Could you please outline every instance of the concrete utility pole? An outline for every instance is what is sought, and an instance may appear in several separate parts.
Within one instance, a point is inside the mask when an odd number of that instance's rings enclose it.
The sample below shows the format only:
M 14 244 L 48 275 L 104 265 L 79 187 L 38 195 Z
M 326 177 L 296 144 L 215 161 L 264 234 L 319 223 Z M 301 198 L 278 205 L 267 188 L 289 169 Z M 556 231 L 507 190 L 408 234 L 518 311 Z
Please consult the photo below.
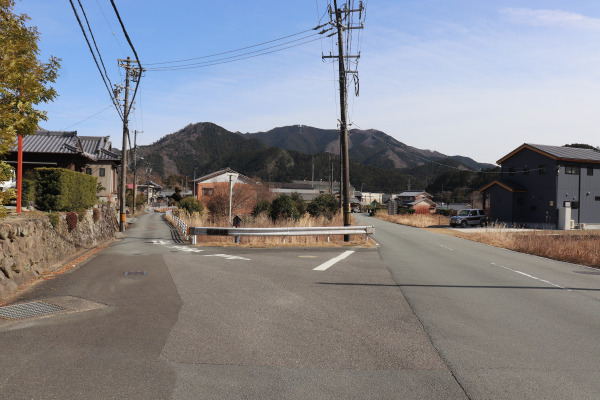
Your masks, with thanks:
M 344 55 L 344 44 L 343 31 L 349 29 L 362 29 L 362 25 L 357 27 L 347 26 L 343 26 L 343 21 L 342 12 L 347 17 L 350 13 L 363 11 L 363 5 L 361 1 L 359 9 L 353 10 L 344 7 L 344 10 L 337 7 L 337 0 L 334 0 L 334 10 L 330 10 L 331 18 L 335 13 L 335 20 L 334 25 L 337 31 L 338 55 L 323 56 L 323 58 L 338 58 L 340 102 L 340 132 L 341 180 L 340 184 L 341 188 L 341 196 L 344 224 L 344 226 L 351 226 L 351 220 L 349 178 L 348 134 L 347 125 L 347 113 L 346 109 L 347 101 L 346 73 L 356 73 L 356 71 L 346 71 L 345 64 L 346 58 L 358 58 L 361 56 Z M 350 236 L 344 234 L 344 241 L 350 241 Z
M 137 203 L 136 199 L 137 197 L 137 132 L 142 133 L 142 131 L 140 131 L 134 130 L 134 137 L 133 160 L 133 177 L 134 175 L 133 182 L 133 208 L 135 214 Z
M 126 201 L 126 184 L 127 162 L 127 140 L 129 135 L 128 124 L 129 113 L 131 108 L 129 101 L 130 79 L 137 81 L 141 75 L 141 71 L 131 65 L 132 61 L 129 56 L 127 59 L 118 59 L 119 66 L 125 68 L 126 72 L 124 105 L 123 120 L 122 158 L 121 163 L 121 169 L 120 186 L 121 190 L 120 203 L 120 231 L 123 232 L 125 228 L 126 214 L 125 215 Z M 117 84 L 115 91 L 115 97 L 118 98 L 123 87 Z

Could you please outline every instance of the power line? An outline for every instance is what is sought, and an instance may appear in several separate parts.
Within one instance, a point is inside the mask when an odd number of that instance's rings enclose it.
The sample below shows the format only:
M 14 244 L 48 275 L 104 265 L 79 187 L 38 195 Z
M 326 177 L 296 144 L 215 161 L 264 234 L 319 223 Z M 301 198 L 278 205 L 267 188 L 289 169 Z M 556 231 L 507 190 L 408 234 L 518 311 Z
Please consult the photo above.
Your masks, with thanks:
M 131 103 L 133 103 L 138 89 L 141 76 L 144 70 L 143 69 L 136 51 L 127 32 L 114 1 L 115 0 L 110 0 L 114 11 L 116 15 L 127 41 L 134 54 L 135 58 L 139 68 L 139 74 L 135 80 L 136 84 L 135 88 L 134 93 L 131 99 Z M 124 114 L 124 118 L 127 119 L 130 110 L 125 110 Z
M 118 112 L 121 119 L 123 119 L 120 109 L 111 89 L 107 82 L 108 76 L 105 76 L 99 64 L 90 42 L 73 1 L 74 0 L 69 0 L 73 10 L 75 16 L 78 22 L 91 54 L 97 67 L 98 71 L 99 71 L 105 86 L 109 93 L 109 96 Z M 90 35 L 91 33 L 91 27 L 90 29 Z M 100 56 L 99 50 L 98 55 Z M 82 10 L 83 13 L 83 7 Z
M 291 37 L 296 36 L 303 34 L 312 30 L 316 30 L 321 28 L 325 25 L 319 25 L 319 26 L 296 33 L 285 36 L 275 39 L 253 45 L 214 54 L 196 57 L 178 60 L 161 62 L 147 63 L 144 65 L 173 64 L 183 62 L 214 57 L 227 54 L 262 46 L 271 43 L 283 40 Z M 290 41 L 283 44 L 294 42 L 298 40 Z M 306 36 L 309 37 L 316 35 L 316 34 Z
M 105 14 L 98 0 L 96 0 L 96 2 L 111 32 L 122 52 L 124 56 L 126 56 L 125 52 L 122 46 L 115 33 L 113 28 Z
M 114 105 L 112 104 L 108 106 L 90 116 L 84 119 L 69 126 L 62 129 L 60 130 L 65 131 L 72 127 L 82 123 L 92 118 L 101 113 L 109 108 L 110 108 Z
M 231 63 L 266 55 L 275 53 L 281 51 L 296 47 L 316 41 L 321 39 L 320 37 L 315 39 L 310 40 L 293 45 L 257 54 L 251 55 L 246 57 L 234 58 L 239 56 L 223 58 L 224 61 L 215 60 L 209 61 L 203 63 L 199 63 L 189 64 L 189 66 L 180 66 L 164 67 L 148 68 L 147 71 L 164 71 L 183 70 L 201 68 L 217 65 Z

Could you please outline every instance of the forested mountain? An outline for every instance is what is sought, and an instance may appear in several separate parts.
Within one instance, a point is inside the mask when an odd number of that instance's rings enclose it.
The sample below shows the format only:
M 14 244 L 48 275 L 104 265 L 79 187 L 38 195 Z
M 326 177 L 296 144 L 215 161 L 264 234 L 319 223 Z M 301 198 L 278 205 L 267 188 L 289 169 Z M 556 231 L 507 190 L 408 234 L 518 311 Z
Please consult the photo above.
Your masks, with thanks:
M 493 167 L 493 165 L 479 163 L 470 158 L 462 156 L 448 156 L 436 151 L 419 149 L 405 144 L 381 131 L 373 129 L 366 130 L 353 129 L 349 130 L 349 151 L 350 159 L 359 163 L 388 169 L 401 168 L 412 168 L 426 164 L 432 161 L 440 162 L 448 158 L 454 159 L 469 169 L 476 170 Z M 328 152 L 339 155 L 339 130 L 315 128 L 303 125 L 295 125 L 275 128 L 266 132 L 248 133 L 242 136 L 258 139 L 266 145 L 272 147 L 277 147 L 309 154 Z
M 138 168 L 142 171 L 152 170 L 151 176 L 154 180 L 180 182 L 180 176 L 197 177 L 228 167 L 238 171 L 245 175 L 266 181 L 288 182 L 294 179 L 309 180 L 314 176 L 315 180 L 327 181 L 332 177 L 335 182 L 339 182 L 340 173 L 339 162 L 339 131 L 295 126 L 277 128 L 268 132 L 249 134 L 233 133 L 213 123 L 191 124 L 176 132 L 168 135 L 153 144 L 140 147 L 138 153 Z M 463 164 L 482 165 L 466 157 L 462 157 L 460 162 L 434 151 L 416 149 L 394 139 L 379 130 L 351 130 L 350 135 L 351 184 L 366 191 L 381 191 L 393 193 L 406 190 L 410 182 L 412 188 L 424 188 L 449 169 L 469 169 Z

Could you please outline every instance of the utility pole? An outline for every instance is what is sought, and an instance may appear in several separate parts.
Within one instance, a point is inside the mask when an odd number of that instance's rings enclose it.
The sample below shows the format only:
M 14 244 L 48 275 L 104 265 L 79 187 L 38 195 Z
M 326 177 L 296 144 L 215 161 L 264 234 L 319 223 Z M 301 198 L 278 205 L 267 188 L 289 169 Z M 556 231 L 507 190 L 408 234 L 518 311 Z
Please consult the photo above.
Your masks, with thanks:
M 343 10 L 337 7 L 337 0 L 334 0 L 334 9 L 329 11 L 332 22 L 337 31 L 338 55 L 323 56 L 323 58 L 338 58 L 340 102 L 340 133 L 341 179 L 341 197 L 343 213 L 344 226 L 351 226 L 351 217 L 349 187 L 349 167 L 348 144 L 347 113 L 346 109 L 347 101 L 347 96 L 346 73 L 356 73 L 356 71 L 346 71 L 345 62 L 346 58 L 359 58 L 359 55 L 344 55 L 344 44 L 343 31 L 351 29 L 362 29 L 362 24 L 358 26 L 343 25 L 343 20 L 347 20 L 350 13 L 358 12 L 362 13 L 364 3 L 360 2 L 359 8 L 354 10 L 348 9 L 345 5 Z M 344 235 L 344 241 L 350 241 L 350 235 Z M 333 15 L 335 15 L 335 21 L 333 21 Z M 344 18 L 341 14 L 344 13 Z
M 134 213 L 135 213 L 137 205 L 137 200 L 136 202 L 137 194 L 137 136 L 138 132 L 141 133 L 144 131 L 140 131 L 134 130 L 134 137 L 133 160 L 133 177 L 134 175 L 133 182 L 133 207 Z
M 121 189 L 120 206 L 120 232 L 124 232 L 126 217 L 125 211 L 126 205 L 126 184 L 127 162 L 127 141 L 129 133 L 128 126 L 128 119 L 131 106 L 130 107 L 129 101 L 130 79 L 137 81 L 141 75 L 141 71 L 131 65 L 132 61 L 129 56 L 127 59 L 118 59 L 119 66 L 125 68 L 126 72 L 124 105 L 123 120 L 122 158 L 121 163 L 121 170 L 120 185 Z M 116 85 L 115 94 L 115 98 L 119 98 L 120 93 L 123 87 L 119 85 Z

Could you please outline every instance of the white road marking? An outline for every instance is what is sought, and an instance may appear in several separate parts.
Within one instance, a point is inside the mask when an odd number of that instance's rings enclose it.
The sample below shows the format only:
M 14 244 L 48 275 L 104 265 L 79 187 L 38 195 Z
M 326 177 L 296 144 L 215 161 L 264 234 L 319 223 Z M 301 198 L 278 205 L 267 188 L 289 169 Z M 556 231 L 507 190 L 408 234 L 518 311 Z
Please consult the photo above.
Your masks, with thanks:
M 453 251 L 453 249 L 441 244 L 430 241 L 430 243 L 431 243 L 446 249 L 450 251 Z
M 221 257 L 230 260 L 247 260 L 249 261 L 250 259 L 238 256 L 229 255 L 225 254 L 207 254 L 203 256 L 210 257 Z
M 196 249 L 184 246 L 168 246 L 168 248 L 172 248 L 180 251 L 187 252 L 191 252 L 198 253 L 203 251 L 205 250 Z
M 313 270 L 318 271 L 324 271 L 326 270 L 338 262 L 346 258 L 353 253 L 355 252 L 353 251 L 347 251 L 328 261 L 313 269 Z
M 505 269 L 522 275 L 530 278 L 550 285 L 564 290 L 571 291 L 573 291 L 569 289 L 553 283 L 549 281 L 539 278 L 523 272 L 521 271 L 515 270 L 505 266 L 500 265 L 495 263 L 491 263 L 491 265 L 497 266 Z
M 153 244 L 156 244 L 165 245 L 169 244 L 169 242 L 161 240 L 157 241 L 158 240 L 152 240 Z

